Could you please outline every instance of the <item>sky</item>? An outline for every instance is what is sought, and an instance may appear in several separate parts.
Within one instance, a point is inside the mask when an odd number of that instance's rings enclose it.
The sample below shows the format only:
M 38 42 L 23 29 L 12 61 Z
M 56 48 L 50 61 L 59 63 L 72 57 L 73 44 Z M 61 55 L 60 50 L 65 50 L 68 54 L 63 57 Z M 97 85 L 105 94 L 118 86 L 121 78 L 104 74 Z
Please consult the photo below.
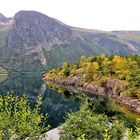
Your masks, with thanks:
M 40 12 L 52 17 L 56 18 L 64 23 L 72 26 L 90 29 L 107 30 L 105 31 L 116 30 L 140 30 L 140 0 L 0 0 L 0 13 L 4 14 L 5 16 L 10 17 L 14 15 L 16 13 L 21 10 L 32 10 Z

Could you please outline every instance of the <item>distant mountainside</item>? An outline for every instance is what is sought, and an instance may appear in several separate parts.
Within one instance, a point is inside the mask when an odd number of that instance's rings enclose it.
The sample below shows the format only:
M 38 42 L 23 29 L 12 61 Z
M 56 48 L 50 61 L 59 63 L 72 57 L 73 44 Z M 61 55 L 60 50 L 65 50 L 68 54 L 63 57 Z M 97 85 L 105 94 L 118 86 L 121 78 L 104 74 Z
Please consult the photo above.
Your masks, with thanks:
M 7 19 L 4 15 L 0 13 L 0 22 L 5 22 Z
M 0 13 L 0 23 L 4 23 L 10 21 L 11 19 L 12 18 L 8 18 L 4 16 L 4 15 Z
M 4 67 L 10 70 L 15 71 L 37 71 L 41 68 L 46 69 L 55 67 L 60 65 L 64 62 L 72 62 L 78 59 L 81 55 L 90 56 L 97 55 L 103 53 L 107 55 L 116 54 L 124 55 L 135 54 L 140 54 L 140 32 L 136 31 L 119 31 L 107 32 L 95 30 L 91 30 L 73 27 L 66 25 L 60 21 L 56 19 L 47 16 L 38 12 L 32 11 L 21 11 L 17 13 L 13 18 L 7 18 L 0 14 L 0 64 Z

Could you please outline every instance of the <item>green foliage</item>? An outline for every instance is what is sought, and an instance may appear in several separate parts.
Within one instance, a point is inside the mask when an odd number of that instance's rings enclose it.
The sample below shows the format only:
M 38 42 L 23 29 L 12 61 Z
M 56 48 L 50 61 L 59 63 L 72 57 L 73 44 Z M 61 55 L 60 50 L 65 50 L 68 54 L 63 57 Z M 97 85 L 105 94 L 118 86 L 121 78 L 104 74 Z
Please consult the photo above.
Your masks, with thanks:
M 111 140 L 111 138 L 109 134 L 109 129 L 105 129 L 104 136 L 103 135 L 104 140 Z
M 137 135 L 140 136 L 140 119 L 138 119 L 137 118 L 135 127 L 136 129 L 136 137 Z
M 64 63 L 62 68 L 54 70 L 55 76 L 52 78 L 57 79 L 70 80 L 75 82 L 74 85 L 82 84 L 83 81 L 85 81 L 92 85 L 93 84 L 98 84 L 99 86 L 103 86 L 110 80 L 115 81 L 117 86 L 113 89 L 113 93 L 121 93 L 121 92 L 125 93 L 125 96 L 131 96 L 140 99 L 140 56 L 130 56 L 124 57 L 116 55 L 107 57 L 103 53 L 99 56 L 95 56 L 87 58 L 83 55 L 77 63 L 73 64 Z M 138 139 L 138 135 L 140 135 L 140 122 L 133 128 L 126 128 L 123 121 L 119 120 L 116 118 L 109 118 L 103 114 L 97 114 L 93 111 L 88 108 L 84 103 L 79 112 L 71 113 L 67 114 L 66 122 L 60 130 L 61 134 L 61 140 L 69 139 L 76 140 L 74 139 L 81 140 L 118 140 L 122 139 L 125 135 L 127 139 L 133 140 Z M 51 73 L 47 73 L 46 76 L 51 77 Z M 75 81 L 78 80 L 77 84 Z M 80 84 L 79 81 L 82 81 Z
M 66 77 L 70 75 L 70 69 L 69 64 L 65 63 L 64 63 L 62 67 L 62 70 L 65 77 L 66 75 Z
M 99 64 L 97 62 L 93 62 L 91 63 L 87 63 L 87 65 L 85 73 L 85 78 L 84 76 L 85 80 L 85 81 L 90 82 L 91 82 L 96 79 L 96 76 L 98 75 L 96 75 L 99 69 Z
M 41 98 L 38 99 L 34 109 L 31 109 L 31 108 L 28 104 L 26 97 L 23 97 L 19 98 L 16 96 L 14 96 L 10 93 L 7 94 L 9 95 L 2 97 L 1 95 L 0 98 L 0 140 L 7 140 L 13 137 L 15 139 L 25 139 L 26 137 L 30 137 L 37 136 L 44 131 L 48 131 L 48 127 L 45 127 L 42 122 L 44 120 L 42 119 L 47 119 L 47 113 L 45 117 L 44 117 L 38 113 L 40 113 Z
M 76 63 L 72 65 L 73 64 L 64 63 L 61 69 L 57 70 L 54 70 L 55 75 L 51 75 L 50 72 L 47 74 L 46 75 L 55 79 L 56 77 L 60 79 L 66 79 L 67 77 L 71 77 L 76 76 L 82 78 L 80 79 L 90 83 L 95 82 L 101 83 L 105 82 L 110 79 L 116 79 L 124 83 L 124 88 L 120 87 L 117 88 L 122 89 L 118 91 L 121 92 L 121 90 L 125 91 L 126 95 L 139 98 L 140 96 L 140 56 L 130 56 L 124 57 L 116 55 L 107 57 L 103 54 L 99 55 L 101 56 L 95 56 L 87 58 L 85 56 L 81 56 L 80 60 Z
M 123 123 L 121 121 L 117 120 L 113 120 L 110 122 L 107 116 L 102 114 L 97 114 L 92 111 L 88 108 L 87 103 L 83 105 L 82 106 L 78 112 L 74 113 L 68 113 L 67 116 L 65 124 L 63 124 L 60 130 L 60 136 L 61 134 L 60 140 L 72 139 L 73 140 L 75 139 L 80 140 L 117 140 L 122 138 L 125 131 L 125 127 Z
M 134 131 L 132 128 L 128 128 L 125 133 L 126 138 L 129 140 L 139 140 L 140 138 L 140 120 L 138 119 L 137 118 L 136 123 Z
M 87 66 L 85 74 L 85 81 L 90 82 L 93 80 L 94 67 L 93 67 L 92 63 L 89 63 Z

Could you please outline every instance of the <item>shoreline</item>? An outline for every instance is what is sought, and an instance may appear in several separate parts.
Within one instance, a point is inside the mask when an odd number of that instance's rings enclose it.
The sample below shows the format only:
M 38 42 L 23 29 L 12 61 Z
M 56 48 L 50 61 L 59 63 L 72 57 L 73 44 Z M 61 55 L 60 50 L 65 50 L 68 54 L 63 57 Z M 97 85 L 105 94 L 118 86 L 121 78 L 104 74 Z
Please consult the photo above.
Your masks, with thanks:
M 130 97 L 124 95 L 124 91 L 119 91 L 115 90 L 117 89 L 119 85 L 123 85 L 124 84 L 120 82 L 122 81 L 114 80 L 109 80 L 105 82 L 107 83 L 102 86 L 97 83 L 92 83 L 72 81 L 74 80 L 71 78 L 66 78 L 65 80 L 53 79 L 47 78 L 45 77 L 43 78 L 45 82 L 50 82 L 56 85 L 56 87 L 60 87 L 63 86 L 63 88 L 74 93 L 78 96 L 78 95 L 86 97 L 91 98 L 96 95 L 99 96 L 109 97 L 109 98 L 113 99 L 118 103 L 127 106 L 131 110 L 136 113 L 140 114 L 140 101 L 138 99 Z

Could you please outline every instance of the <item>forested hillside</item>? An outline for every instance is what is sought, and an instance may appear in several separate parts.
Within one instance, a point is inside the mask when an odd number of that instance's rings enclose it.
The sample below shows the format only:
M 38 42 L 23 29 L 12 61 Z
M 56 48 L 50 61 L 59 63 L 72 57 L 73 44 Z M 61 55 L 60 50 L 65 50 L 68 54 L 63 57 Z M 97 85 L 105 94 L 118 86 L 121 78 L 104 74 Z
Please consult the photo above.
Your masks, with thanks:
M 135 128 L 130 128 L 133 126 L 129 124 L 122 119 L 113 113 L 111 115 L 108 111 L 103 113 L 97 106 L 100 105 L 96 102 L 94 102 L 95 95 L 102 96 L 106 96 L 122 104 L 126 105 L 135 112 L 140 113 L 140 101 L 139 103 L 140 97 L 140 56 L 127 56 L 125 57 L 117 55 L 111 56 L 106 56 L 102 54 L 98 56 L 88 57 L 82 56 L 79 61 L 73 64 L 65 63 L 64 62 L 63 66 L 52 70 L 47 73 L 44 73 L 42 76 L 49 86 L 61 91 L 68 91 L 76 96 L 90 99 L 91 103 L 90 102 L 82 103 L 82 107 L 78 112 L 74 113 L 70 113 L 67 115 L 66 122 L 60 130 L 61 138 L 62 140 L 67 138 L 72 139 L 82 139 L 86 140 L 91 139 L 95 139 L 114 140 L 123 139 L 123 137 L 130 139 L 139 139 L 137 135 L 139 135 L 139 121 L 135 124 L 134 122 L 133 127 Z
M 129 56 L 123 57 L 118 55 L 110 56 L 105 56 L 106 55 L 102 54 L 99 56 L 88 57 L 82 56 L 80 60 L 73 64 L 64 63 L 62 67 L 60 68 L 53 69 L 47 73 L 43 74 L 44 79 L 50 86 L 53 82 L 54 85 L 62 85 L 68 90 L 72 88 L 68 88 L 69 86 L 75 88 L 74 92 L 75 92 L 79 95 L 83 96 L 83 94 L 85 94 L 89 96 L 98 95 L 104 96 L 108 96 L 115 99 L 116 101 L 129 107 L 135 112 L 140 113 L 140 101 L 139 103 L 140 95 L 140 56 Z

